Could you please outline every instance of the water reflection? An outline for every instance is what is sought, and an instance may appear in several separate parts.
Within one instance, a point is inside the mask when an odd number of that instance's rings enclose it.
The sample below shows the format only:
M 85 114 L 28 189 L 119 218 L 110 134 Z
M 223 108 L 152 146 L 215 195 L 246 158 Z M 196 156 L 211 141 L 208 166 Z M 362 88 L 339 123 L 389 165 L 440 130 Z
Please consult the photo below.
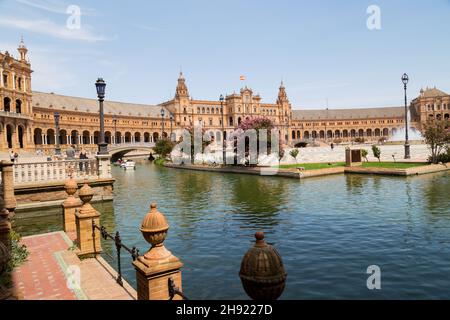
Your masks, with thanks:
M 247 223 L 242 227 L 249 226 L 260 228 L 266 227 L 275 227 L 278 223 L 278 216 L 280 209 L 286 204 L 286 185 L 283 180 L 275 177 L 264 178 L 258 177 L 258 179 L 250 179 L 246 176 L 236 175 L 227 186 L 228 190 L 227 193 L 231 193 L 230 206 L 233 212 L 239 219 L 243 219 Z

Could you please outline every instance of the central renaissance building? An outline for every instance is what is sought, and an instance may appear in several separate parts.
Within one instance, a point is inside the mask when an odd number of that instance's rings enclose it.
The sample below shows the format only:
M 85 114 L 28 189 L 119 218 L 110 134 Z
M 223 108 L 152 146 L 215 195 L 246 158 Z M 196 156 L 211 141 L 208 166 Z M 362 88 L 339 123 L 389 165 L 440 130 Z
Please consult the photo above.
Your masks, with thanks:
M 180 73 L 173 99 L 156 105 L 150 105 L 105 101 L 105 138 L 107 143 L 116 143 L 154 142 L 162 136 L 178 139 L 184 128 L 201 125 L 217 141 L 234 130 L 247 117 L 263 116 L 272 119 L 282 136 L 290 144 L 301 141 L 349 142 L 361 137 L 366 141 L 377 141 L 383 138 L 388 139 L 405 126 L 405 115 L 403 106 L 373 108 L 312 110 L 292 108 L 283 82 L 278 89 L 278 99 L 273 103 L 263 103 L 261 97 L 249 88 L 242 88 L 240 92 L 223 97 L 223 115 L 220 101 L 198 100 L 191 98 L 184 76 Z M 28 50 L 22 40 L 18 48 L 19 58 L 15 58 L 8 52 L 0 53 L 0 151 L 17 150 L 53 152 L 57 138 L 63 149 L 70 144 L 81 146 L 88 150 L 96 150 L 99 137 L 99 109 L 98 100 L 31 91 L 31 64 L 27 57 Z M 411 116 L 411 126 L 420 130 L 423 123 L 429 119 L 438 119 L 449 118 L 450 108 L 450 95 L 435 88 L 420 90 L 420 95 L 412 101 L 409 107 Z M 60 135 L 56 136 L 54 113 L 60 114 Z

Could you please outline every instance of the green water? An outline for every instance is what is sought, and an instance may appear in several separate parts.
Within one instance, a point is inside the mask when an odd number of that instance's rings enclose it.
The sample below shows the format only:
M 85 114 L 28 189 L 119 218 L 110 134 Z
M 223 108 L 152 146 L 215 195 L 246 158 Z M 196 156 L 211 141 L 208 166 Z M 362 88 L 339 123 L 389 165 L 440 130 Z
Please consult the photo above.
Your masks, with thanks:
M 183 261 L 183 289 L 188 297 L 194 299 L 246 299 L 238 274 L 242 257 L 252 244 L 254 232 L 264 230 L 268 242 L 274 245 L 282 256 L 288 276 L 283 299 L 307 299 L 340 298 L 386 299 L 449 298 L 450 279 L 446 276 L 450 271 L 450 173 L 444 173 L 405 178 L 356 175 L 339 175 L 300 181 L 293 179 L 189 171 L 163 168 L 141 160 L 134 171 L 124 171 L 117 167 L 112 168 L 115 179 L 115 202 L 94 205 L 102 214 L 102 223 L 111 231 L 119 230 L 126 245 L 138 247 L 143 252 L 149 248 L 139 231 L 141 221 L 151 202 L 157 202 L 161 212 L 165 214 L 170 226 L 166 247 Z M 14 224 L 16 229 L 23 234 L 60 230 L 62 225 L 60 209 L 19 213 Z M 368 290 L 366 284 L 367 277 L 366 270 L 369 265 L 378 265 L 381 269 L 381 290 Z M 122 264 L 124 277 L 135 286 L 135 275 L 129 258 L 125 254 Z M 107 258 L 115 267 L 113 244 L 109 241 L 103 244 Z

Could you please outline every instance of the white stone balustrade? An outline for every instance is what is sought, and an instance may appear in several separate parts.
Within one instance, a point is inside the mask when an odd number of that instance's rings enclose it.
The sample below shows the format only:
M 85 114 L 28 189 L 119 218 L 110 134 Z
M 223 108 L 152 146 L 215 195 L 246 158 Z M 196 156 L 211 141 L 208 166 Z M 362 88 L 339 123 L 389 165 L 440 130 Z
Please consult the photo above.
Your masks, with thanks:
M 32 183 L 38 183 L 54 181 L 64 181 L 69 178 L 71 172 L 74 179 L 99 179 L 99 167 L 97 159 L 88 159 L 86 160 L 74 160 L 54 161 L 40 162 L 22 163 L 14 164 L 14 184 L 16 185 Z

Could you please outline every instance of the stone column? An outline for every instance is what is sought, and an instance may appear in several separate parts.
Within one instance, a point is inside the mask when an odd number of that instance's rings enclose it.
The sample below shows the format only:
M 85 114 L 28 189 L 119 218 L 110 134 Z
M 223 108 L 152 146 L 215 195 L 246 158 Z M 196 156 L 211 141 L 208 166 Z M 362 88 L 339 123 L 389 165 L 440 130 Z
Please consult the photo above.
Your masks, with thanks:
M 100 213 L 91 206 L 90 202 L 94 194 L 92 189 L 86 181 L 83 187 L 79 191 L 79 197 L 83 203 L 80 209 L 75 213 L 75 217 L 77 233 L 77 242 L 79 249 L 78 256 L 96 255 L 102 251 L 100 241 L 100 232 L 97 228 L 93 229 L 93 220 L 96 225 L 100 225 Z
M 0 243 L 3 243 L 8 250 L 10 249 L 10 239 L 9 235 L 11 230 L 11 223 L 9 217 L 9 213 L 7 209 L 5 209 L 4 205 L 4 201 L 2 197 L 0 197 Z
M 68 196 L 66 200 L 62 204 L 63 213 L 64 231 L 67 232 L 76 232 L 77 230 L 75 220 L 75 212 L 81 207 L 82 203 L 79 199 L 75 198 L 74 194 L 75 194 L 78 188 L 78 183 L 71 177 L 65 182 L 65 189 Z
M 15 209 L 17 205 L 16 199 L 14 193 L 14 182 L 13 163 L 4 159 L 0 164 L 2 172 L 2 179 L 4 206 L 9 212 L 11 217 L 14 213 Z
M 15 72 L 12 72 L 12 87 L 14 91 L 16 88 L 16 81 Z
M 108 153 L 103 155 L 96 155 L 97 160 L 98 172 L 98 177 L 100 178 L 109 179 L 107 178 L 112 178 L 111 169 L 111 163 L 110 161 L 111 157 Z
M 4 69 L 0 68 L 0 87 L 3 87 L 4 86 L 3 79 L 3 70 Z
M 140 230 L 147 242 L 151 244 L 149 251 L 142 256 L 139 256 L 133 263 L 136 271 L 137 283 L 137 294 L 138 300 L 167 300 L 170 298 L 168 282 L 170 278 L 174 283 L 176 288 L 181 291 L 182 286 L 181 267 L 183 266 L 182 262 L 164 247 L 164 241 L 166 237 L 169 226 L 163 214 L 157 211 L 156 204 L 153 203 L 149 212 L 144 218 Z M 180 300 L 181 296 L 175 295 L 173 300 Z

